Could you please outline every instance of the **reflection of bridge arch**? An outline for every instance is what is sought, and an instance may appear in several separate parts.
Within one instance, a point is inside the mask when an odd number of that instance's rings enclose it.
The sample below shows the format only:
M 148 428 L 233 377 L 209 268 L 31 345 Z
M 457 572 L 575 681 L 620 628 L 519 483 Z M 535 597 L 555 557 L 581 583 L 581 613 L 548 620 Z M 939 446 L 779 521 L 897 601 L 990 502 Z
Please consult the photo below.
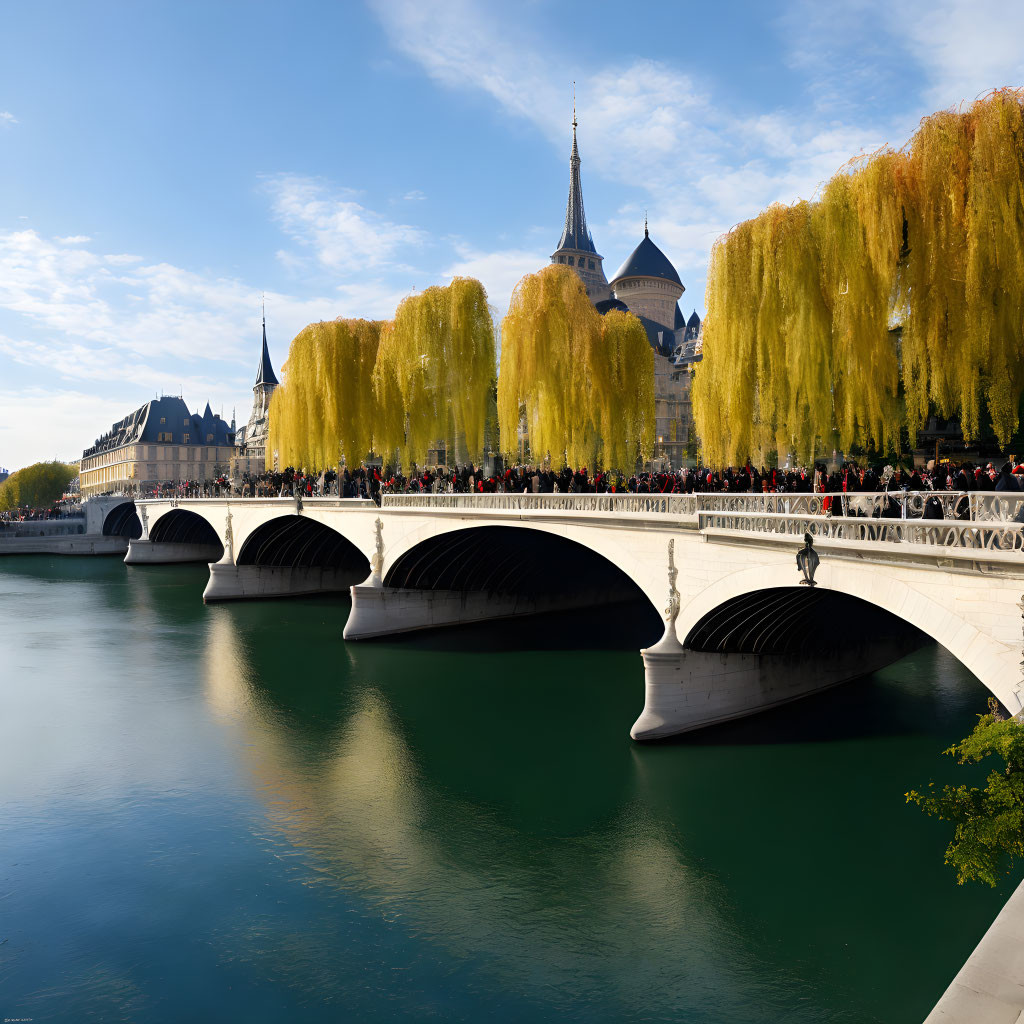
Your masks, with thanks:
M 142 524 L 133 501 L 128 501 L 113 506 L 107 513 L 103 521 L 102 532 L 103 536 L 119 536 L 131 539 L 139 539 L 142 535 Z
M 223 554 L 223 545 L 212 525 L 201 516 L 187 509 L 172 508 L 154 522 L 149 529 L 149 539 L 153 544 L 164 543 L 217 546 Z
M 759 566 L 729 574 L 699 591 L 683 608 L 677 623 L 677 636 L 695 649 L 725 653 L 810 653 L 816 650 L 822 635 L 837 635 L 837 642 L 858 637 L 885 639 L 900 623 L 928 635 L 961 661 L 1013 714 L 1024 707 L 1020 696 L 1019 637 L 998 637 L 993 630 L 981 631 L 948 593 L 952 588 L 939 586 L 931 596 L 909 585 L 896 575 L 829 560 L 819 565 L 813 590 L 794 583 L 794 568 L 788 565 Z M 1002 601 L 1014 595 L 998 588 L 984 589 L 984 581 L 978 580 L 985 601 Z
M 370 565 L 364 554 L 350 541 L 339 532 L 311 518 L 292 514 L 272 519 L 257 527 L 246 537 L 236 557 L 237 566 L 250 565 L 284 568 L 309 568 L 318 567 L 353 570 L 362 579 L 369 575 Z

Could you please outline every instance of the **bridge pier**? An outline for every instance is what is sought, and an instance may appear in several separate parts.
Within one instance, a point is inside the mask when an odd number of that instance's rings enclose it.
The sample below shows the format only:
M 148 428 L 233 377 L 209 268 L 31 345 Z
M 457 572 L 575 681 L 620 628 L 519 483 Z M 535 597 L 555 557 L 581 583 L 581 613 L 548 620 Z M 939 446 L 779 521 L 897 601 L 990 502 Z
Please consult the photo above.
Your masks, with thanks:
M 484 591 L 464 591 L 399 588 L 368 584 L 351 587 L 352 607 L 343 635 L 345 640 L 360 640 L 434 628 L 593 606 L 598 604 L 615 603 L 615 594 L 584 592 L 573 595 L 527 596 L 519 594 L 497 594 Z
M 202 562 L 210 562 L 220 558 L 222 551 L 220 544 L 174 542 L 153 542 L 147 538 L 131 539 L 124 560 L 125 564 L 160 564 Z
M 325 592 L 344 592 L 365 577 L 365 569 L 290 566 L 240 565 L 226 560 L 210 563 L 210 577 L 203 594 L 204 602 L 308 595 Z
M 759 654 L 708 652 L 687 649 L 668 631 L 659 643 L 641 652 L 645 668 L 645 707 L 629 733 L 635 741 L 661 739 L 761 712 L 876 671 L 898 660 L 920 645 L 922 637 L 914 631 L 898 637 L 872 637 L 850 644 L 837 651 L 776 654 Z

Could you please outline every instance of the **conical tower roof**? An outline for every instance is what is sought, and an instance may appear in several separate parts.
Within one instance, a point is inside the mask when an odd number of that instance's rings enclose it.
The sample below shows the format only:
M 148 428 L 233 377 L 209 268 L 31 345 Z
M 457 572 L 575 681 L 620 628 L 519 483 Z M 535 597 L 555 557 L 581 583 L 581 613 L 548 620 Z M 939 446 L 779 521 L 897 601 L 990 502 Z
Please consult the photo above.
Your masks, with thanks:
M 682 287 L 682 283 L 674 266 L 649 237 L 648 229 L 645 224 L 645 233 L 643 239 L 626 260 L 611 280 L 613 286 L 622 279 L 632 277 L 650 277 L 664 279 Z
M 265 315 L 263 321 L 262 353 L 254 388 L 263 385 L 279 386 L 279 382 L 274 372 L 269 355 L 266 333 Z
M 556 252 L 568 249 L 596 254 L 596 249 L 587 227 L 582 195 L 580 172 L 580 161 L 576 136 L 577 123 L 574 113 L 573 126 L 573 138 L 570 162 L 570 177 L 568 201 L 564 228 Z

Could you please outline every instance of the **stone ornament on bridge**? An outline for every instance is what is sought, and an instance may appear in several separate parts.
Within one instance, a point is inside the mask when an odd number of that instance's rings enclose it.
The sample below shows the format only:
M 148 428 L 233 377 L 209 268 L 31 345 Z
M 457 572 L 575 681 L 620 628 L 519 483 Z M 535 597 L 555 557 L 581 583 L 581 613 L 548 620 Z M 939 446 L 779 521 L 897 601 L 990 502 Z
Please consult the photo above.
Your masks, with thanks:
M 676 583 L 678 576 L 678 570 L 674 561 L 674 539 L 670 539 L 668 543 L 668 561 L 669 601 L 668 606 L 665 610 L 666 634 L 670 634 L 673 638 L 678 639 L 676 633 L 676 621 L 680 611 L 681 603 L 680 594 L 677 588 Z
M 372 585 L 376 587 L 383 587 L 384 544 L 382 537 L 383 523 L 379 515 L 375 521 L 375 549 L 370 561 L 372 572 Z
M 802 572 L 804 579 L 800 581 L 800 585 L 816 586 L 814 576 L 820 561 L 818 554 L 813 548 L 813 539 L 810 533 L 804 533 L 804 548 L 799 551 L 796 556 L 796 562 L 798 569 Z
M 232 515 L 230 507 L 228 505 L 225 524 L 224 541 L 225 554 L 223 560 L 234 563 L 233 544 L 233 538 Z

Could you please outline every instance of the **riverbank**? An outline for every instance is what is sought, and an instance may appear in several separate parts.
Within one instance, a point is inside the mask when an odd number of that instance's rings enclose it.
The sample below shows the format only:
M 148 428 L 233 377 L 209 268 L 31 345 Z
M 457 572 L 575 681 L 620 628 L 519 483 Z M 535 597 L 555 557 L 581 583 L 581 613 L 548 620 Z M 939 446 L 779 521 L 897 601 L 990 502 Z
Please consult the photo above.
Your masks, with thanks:
M 39 554 L 64 555 L 126 555 L 128 547 L 128 539 L 120 536 L 106 536 L 101 534 L 53 535 L 32 535 L 8 536 L 0 534 L 0 555 L 34 555 Z

